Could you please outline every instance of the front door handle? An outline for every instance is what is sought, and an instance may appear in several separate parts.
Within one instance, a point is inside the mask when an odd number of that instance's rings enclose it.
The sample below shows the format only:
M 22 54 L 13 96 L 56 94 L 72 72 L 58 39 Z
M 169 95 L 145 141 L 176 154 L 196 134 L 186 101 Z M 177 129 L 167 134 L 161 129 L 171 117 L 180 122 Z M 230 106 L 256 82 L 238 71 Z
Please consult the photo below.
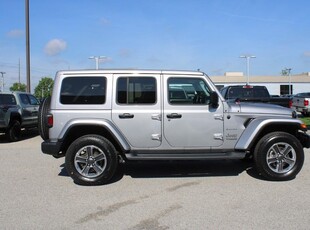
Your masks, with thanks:
M 182 115 L 177 113 L 173 113 L 171 114 L 167 114 L 167 118 L 172 119 L 179 119 L 183 116 Z
M 122 114 L 120 114 L 119 117 L 121 119 L 129 119 L 134 118 L 134 114 L 126 113 Z

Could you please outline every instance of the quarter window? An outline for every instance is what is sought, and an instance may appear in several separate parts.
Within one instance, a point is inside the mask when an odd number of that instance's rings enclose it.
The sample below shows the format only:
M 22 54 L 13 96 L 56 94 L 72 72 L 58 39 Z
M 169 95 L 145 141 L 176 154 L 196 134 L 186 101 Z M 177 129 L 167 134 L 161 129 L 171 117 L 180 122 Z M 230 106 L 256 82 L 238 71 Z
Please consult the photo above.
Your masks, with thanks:
M 122 104 L 152 104 L 156 103 L 156 82 L 155 78 L 151 77 L 120 77 L 117 82 L 117 103 Z
M 68 77 L 63 80 L 61 90 L 60 102 L 63 104 L 104 104 L 106 99 L 106 77 Z

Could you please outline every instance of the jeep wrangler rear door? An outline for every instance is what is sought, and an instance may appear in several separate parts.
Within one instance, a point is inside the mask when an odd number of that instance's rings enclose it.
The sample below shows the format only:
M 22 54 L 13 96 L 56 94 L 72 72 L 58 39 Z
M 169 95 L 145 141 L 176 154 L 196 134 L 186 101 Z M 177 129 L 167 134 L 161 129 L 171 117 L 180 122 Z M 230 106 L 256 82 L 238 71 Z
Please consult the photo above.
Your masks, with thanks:
M 21 113 L 23 114 L 21 114 L 23 121 L 23 126 L 36 126 L 38 121 L 38 114 L 39 104 L 38 100 L 32 95 L 26 94 L 21 93 L 23 94 L 19 94 L 19 96 L 22 108 Z
M 164 82 L 164 111 L 163 118 L 164 136 L 167 141 L 172 147 L 183 148 L 199 148 L 208 149 L 208 148 L 221 146 L 223 142 L 223 104 L 220 102 L 217 108 L 213 108 L 210 104 L 211 94 L 211 90 L 203 76 L 166 76 Z
M 137 74 L 128 75 L 122 74 L 114 75 L 114 88 L 112 115 L 112 120 L 123 134 L 130 144 L 132 146 L 136 148 L 151 148 L 160 146 L 161 144 L 162 133 L 161 128 L 161 98 L 159 93 L 160 83 L 160 74 L 147 74 L 143 75 Z

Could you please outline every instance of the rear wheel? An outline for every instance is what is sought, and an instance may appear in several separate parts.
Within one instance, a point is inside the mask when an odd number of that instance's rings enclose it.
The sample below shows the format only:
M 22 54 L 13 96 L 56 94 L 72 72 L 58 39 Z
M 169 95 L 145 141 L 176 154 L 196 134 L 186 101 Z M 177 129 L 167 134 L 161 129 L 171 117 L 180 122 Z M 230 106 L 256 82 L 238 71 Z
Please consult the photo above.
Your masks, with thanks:
M 20 139 L 21 131 L 21 126 L 19 121 L 15 120 L 13 121 L 12 121 L 6 132 L 6 136 L 8 140 L 12 142 L 17 141 Z
M 301 169 L 303 165 L 304 159 L 304 155 L 303 148 L 300 143 L 296 137 L 290 134 L 282 132 L 275 132 L 266 135 L 259 141 L 255 149 L 254 154 L 254 158 L 258 171 L 267 179 L 272 180 L 276 180 L 280 181 L 289 180 L 295 178 Z
M 114 147 L 108 140 L 100 136 L 96 135 L 87 135 L 79 138 L 72 143 L 69 147 L 67 151 L 65 160 L 66 168 L 68 173 L 77 184 L 86 185 L 95 185 L 104 184 L 108 183 L 113 176 L 116 170 L 118 162 L 116 149 Z

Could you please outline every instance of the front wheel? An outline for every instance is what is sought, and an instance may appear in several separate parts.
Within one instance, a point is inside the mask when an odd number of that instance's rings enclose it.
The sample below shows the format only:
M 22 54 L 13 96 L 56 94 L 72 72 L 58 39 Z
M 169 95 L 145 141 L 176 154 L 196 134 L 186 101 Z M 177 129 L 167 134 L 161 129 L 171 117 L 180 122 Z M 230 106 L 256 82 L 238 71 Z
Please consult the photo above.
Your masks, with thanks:
M 266 179 L 271 180 L 281 181 L 290 180 L 296 177 L 303 165 L 304 159 L 304 154 L 302 146 L 296 137 L 290 134 L 283 132 L 274 132 L 264 136 L 258 143 L 255 149 L 254 154 L 254 158 L 256 166 L 258 170 Z
M 112 144 L 106 139 L 100 136 L 96 135 L 87 135 L 79 138 L 72 143 L 69 147 L 66 154 L 65 162 L 66 168 L 68 173 L 77 184 L 86 185 L 95 185 L 104 184 L 108 183 L 113 176 L 116 170 L 118 162 L 117 159 L 117 154 L 116 150 Z

